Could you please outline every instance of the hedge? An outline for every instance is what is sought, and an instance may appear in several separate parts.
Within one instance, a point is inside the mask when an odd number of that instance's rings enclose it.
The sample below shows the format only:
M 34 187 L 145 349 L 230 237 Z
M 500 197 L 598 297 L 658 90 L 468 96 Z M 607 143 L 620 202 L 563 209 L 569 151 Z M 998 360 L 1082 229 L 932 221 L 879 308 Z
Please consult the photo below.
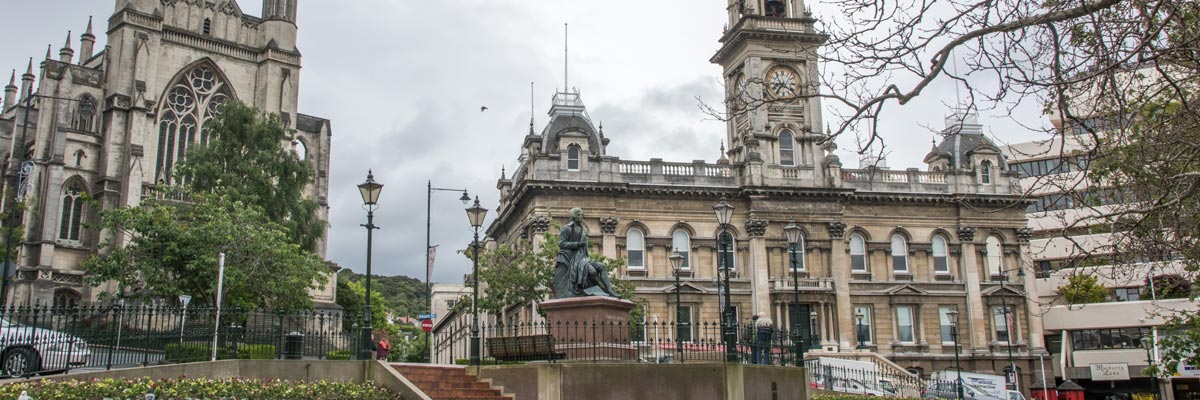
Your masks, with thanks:
M 352 357 L 352 352 L 349 350 L 334 350 L 326 353 L 326 359 L 331 360 L 350 360 Z
M 164 361 L 171 362 L 190 362 L 210 360 L 212 355 L 210 343 L 186 343 L 184 344 L 167 344 L 164 349 Z M 274 359 L 276 355 L 276 346 L 267 344 L 239 344 L 237 350 L 239 359 Z M 229 346 L 218 347 L 217 359 L 232 359 Z
M 148 393 L 153 393 L 156 400 L 212 399 L 313 400 L 340 399 L 401 400 L 402 396 L 368 384 L 337 382 L 304 382 L 276 380 L 232 379 L 224 380 L 194 379 L 153 380 L 145 378 L 134 380 L 117 380 L 111 379 L 83 381 L 74 380 L 64 381 L 51 381 L 41 380 L 13 383 L 0 386 L 0 399 L 17 399 L 23 392 L 35 400 L 47 399 L 78 400 L 101 399 L 145 399 Z
M 810 400 L 879 400 L 881 397 L 856 394 L 834 393 L 823 392 L 819 393 L 814 393 L 810 396 Z M 920 399 L 889 398 L 889 400 L 918 400 Z

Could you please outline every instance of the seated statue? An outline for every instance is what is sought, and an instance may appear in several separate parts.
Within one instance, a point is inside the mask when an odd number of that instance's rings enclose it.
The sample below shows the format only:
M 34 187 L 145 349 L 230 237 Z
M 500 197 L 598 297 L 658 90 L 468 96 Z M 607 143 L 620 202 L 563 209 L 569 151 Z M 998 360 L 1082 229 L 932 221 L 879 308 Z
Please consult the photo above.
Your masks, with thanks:
M 556 299 L 591 296 L 620 297 L 614 293 L 610 283 L 606 267 L 601 263 L 589 258 L 588 253 L 588 242 L 586 226 L 582 223 L 583 211 L 579 208 L 572 208 L 569 213 L 570 222 L 564 226 L 560 232 L 558 244 L 559 248 L 556 258 L 553 287 Z

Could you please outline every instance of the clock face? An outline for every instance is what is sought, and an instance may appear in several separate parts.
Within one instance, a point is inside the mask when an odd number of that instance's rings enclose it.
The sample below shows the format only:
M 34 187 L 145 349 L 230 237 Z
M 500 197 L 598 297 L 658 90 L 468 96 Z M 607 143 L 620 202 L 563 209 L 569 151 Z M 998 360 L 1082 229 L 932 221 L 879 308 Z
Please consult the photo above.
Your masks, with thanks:
M 797 95 L 799 90 L 799 77 L 794 71 L 786 67 L 776 67 L 769 72 L 767 78 L 767 82 L 770 93 L 777 97 L 793 97 Z
M 740 73 L 736 80 L 735 87 L 734 86 L 735 94 L 737 99 L 743 102 L 748 102 L 750 95 L 748 91 L 747 82 L 745 76 Z

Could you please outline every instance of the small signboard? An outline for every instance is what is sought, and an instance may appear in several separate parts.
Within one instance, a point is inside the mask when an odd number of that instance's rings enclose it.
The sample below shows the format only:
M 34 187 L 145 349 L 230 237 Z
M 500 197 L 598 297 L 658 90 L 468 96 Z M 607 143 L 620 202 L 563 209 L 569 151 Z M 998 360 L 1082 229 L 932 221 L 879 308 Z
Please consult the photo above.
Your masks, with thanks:
M 437 318 L 436 314 L 419 314 L 418 319 L 421 320 L 429 320 Z
M 1090 364 L 1091 379 L 1094 381 L 1125 381 L 1130 380 L 1128 364 L 1122 363 L 1117 364 Z
M 431 332 L 433 328 L 433 325 L 432 320 L 428 319 L 423 319 L 421 322 L 421 327 L 423 331 L 427 332 Z

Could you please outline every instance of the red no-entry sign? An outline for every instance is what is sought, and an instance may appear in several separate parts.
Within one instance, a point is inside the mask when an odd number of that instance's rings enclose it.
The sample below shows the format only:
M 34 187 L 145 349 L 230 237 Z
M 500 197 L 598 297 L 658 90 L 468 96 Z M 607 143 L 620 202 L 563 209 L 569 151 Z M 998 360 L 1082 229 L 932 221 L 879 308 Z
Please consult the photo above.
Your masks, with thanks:
M 433 324 L 431 319 L 425 319 L 421 321 L 421 327 L 423 331 L 427 332 L 431 332 L 433 328 Z

